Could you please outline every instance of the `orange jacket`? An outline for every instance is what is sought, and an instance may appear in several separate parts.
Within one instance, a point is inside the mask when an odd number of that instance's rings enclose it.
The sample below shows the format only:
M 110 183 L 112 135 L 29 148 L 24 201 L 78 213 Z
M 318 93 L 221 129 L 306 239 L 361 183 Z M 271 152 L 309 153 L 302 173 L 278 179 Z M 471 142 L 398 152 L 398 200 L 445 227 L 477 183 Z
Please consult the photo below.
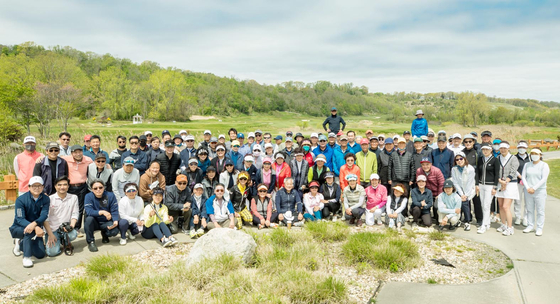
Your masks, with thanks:
M 349 174 L 355 174 L 359 179 L 360 175 L 360 169 L 355 163 L 351 169 L 345 164 L 340 169 L 339 180 L 342 191 L 348 186 L 348 182 L 345 177 Z
M 292 176 L 290 166 L 285 162 L 283 163 L 281 167 L 275 162 L 272 165 L 272 169 L 275 170 L 276 174 L 277 181 L 276 182 L 276 190 L 277 190 L 283 187 L 284 183 L 284 179 Z

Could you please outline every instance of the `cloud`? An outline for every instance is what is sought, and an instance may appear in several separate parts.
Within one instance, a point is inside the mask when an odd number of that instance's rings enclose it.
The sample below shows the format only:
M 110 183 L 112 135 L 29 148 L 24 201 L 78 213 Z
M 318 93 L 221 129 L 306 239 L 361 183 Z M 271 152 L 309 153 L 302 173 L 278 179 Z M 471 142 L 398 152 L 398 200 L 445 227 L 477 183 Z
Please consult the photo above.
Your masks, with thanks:
M 501 1 L 449 1 L 437 0 L 415 1 L 276 1 L 268 3 L 261 1 L 94 1 L 6 2 L 0 12 L 0 27 L 3 33 L 0 43 L 13 44 L 32 41 L 45 46 L 66 45 L 85 51 L 108 53 L 138 62 L 149 60 L 168 66 L 242 79 L 254 79 L 260 83 L 275 84 L 290 80 L 309 82 L 321 80 L 367 86 L 374 92 L 414 91 L 423 92 L 475 90 L 490 95 L 560 101 L 559 74 L 560 24 L 560 5 L 551 2 Z

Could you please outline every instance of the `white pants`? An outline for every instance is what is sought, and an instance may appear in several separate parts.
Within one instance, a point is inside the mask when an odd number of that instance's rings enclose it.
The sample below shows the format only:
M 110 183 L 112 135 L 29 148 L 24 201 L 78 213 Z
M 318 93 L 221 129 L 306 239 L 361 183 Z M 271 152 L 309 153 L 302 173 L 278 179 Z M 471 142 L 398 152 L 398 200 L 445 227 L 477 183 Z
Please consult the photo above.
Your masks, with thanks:
M 455 225 L 458 223 L 460 216 L 456 214 L 454 214 L 448 217 L 448 223 L 452 224 L 450 225 Z M 448 214 L 440 213 L 438 209 L 438 216 L 439 222 L 440 224 L 443 220 Z
M 525 197 L 525 193 L 524 189 L 525 189 L 524 185 L 520 184 L 518 184 L 519 199 L 515 200 L 514 203 L 514 214 L 516 219 L 522 219 L 522 220 L 527 218 L 527 210 Z M 523 211 L 522 209 L 523 206 Z
M 479 193 L 483 215 L 483 220 L 482 225 L 488 227 L 490 227 L 490 212 L 492 200 L 493 199 L 492 192 L 493 186 L 491 185 L 479 185 Z
M 376 209 L 375 213 L 374 211 L 373 213 L 366 209 L 365 214 L 365 224 L 371 226 L 375 224 L 375 221 L 381 221 L 381 216 L 385 211 L 385 205 L 384 207 Z
M 527 214 L 528 227 L 532 227 L 538 230 L 542 230 L 544 226 L 545 218 L 545 206 L 547 195 L 546 189 L 540 189 L 536 190 L 534 194 L 529 194 L 525 189 L 525 202 L 526 206 Z M 535 212 L 536 214 L 536 228 L 535 225 Z

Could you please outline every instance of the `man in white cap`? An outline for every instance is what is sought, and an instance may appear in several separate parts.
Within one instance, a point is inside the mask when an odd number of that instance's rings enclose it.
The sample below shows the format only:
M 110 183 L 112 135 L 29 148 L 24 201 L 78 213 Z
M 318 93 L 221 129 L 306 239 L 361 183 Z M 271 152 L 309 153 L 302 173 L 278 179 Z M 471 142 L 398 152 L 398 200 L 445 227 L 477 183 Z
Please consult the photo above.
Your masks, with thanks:
M 33 262 L 30 258 L 33 256 L 38 259 L 44 258 L 46 254 L 43 239 L 45 233 L 42 227 L 48 216 L 50 201 L 49 197 L 43 193 L 43 179 L 37 175 L 28 179 L 28 187 L 29 191 L 18 197 L 15 204 L 15 216 L 13 224 L 9 229 L 14 241 L 13 255 L 18 256 L 23 255 L 23 266 L 27 268 L 33 267 Z
M 247 136 L 247 142 L 244 144 L 242 146 L 239 151 L 243 156 L 249 154 L 251 154 L 253 151 L 253 147 L 255 143 L 255 135 L 253 132 L 249 132 Z M 259 146 L 259 150 L 261 150 L 260 148 L 260 144 Z M 261 152 L 263 151 L 258 151 Z
M 457 133 L 456 133 L 452 135 L 452 144 L 448 146 L 449 149 L 454 152 L 454 155 L 456 155 L 460 152 L 462 152 L 465 147 L 462 144 L 462 138 L 461 134 Z
M 209 146 L 210 140 L 212 136 L 212 132 L 209 130 L 205 130 L 203 135 L 204 139 L 204 141 L 200 142 L 198 148 L 198 149 L 203 148 L 207 150 L 207 151 L 209 150 Z
M 518 183 L 519 199 L 514 200 L 514 210 L 515 220 L 514 224 L 519 226 L 522 222 L 524 226 L 527 226 L 527 209 L 525 205 L 525 186 L 521 183 L 523 169 L 526 163 L 531 162 L 530 158 L 527 153 L 528 145 L 526 141 L 522 140 L 517 144 L 517 149 L 518 153 L 516 154 L 519 164 L 517 176 L 518 176 Z
M 424 117 L 423 119 L 424 114 L 422 110 L 417 110 L 416 114 L 415 114 L 417 118 L 413 120 L 411 127 L 411 131 L 413 137 L 418 137 L 429 134 L 428 133 L 428 125 L 427 121 Z
M 31 136 L 24 137 L 23 145 L 25 149 L 22 153 L 18 154 L 14 159 L 13 163 L 14 169 L 15 174 L 19 182 L 19 195 L 23 195 L 25 193 L 29 191 L 28 184 L 30 179 L 33 175 L 34 167 L 37 159 L 44 155 L 41 153 L 36 151 L 36 141 L 35 137 Z
M 46 150 L 47 156 L 40 162 L 35 164 L 33 172 L 33 176 L 41 176 L 44 182 L 44 192 L 48 195 L 53 195 L 56 191 L 54 187 L 54 181 L 58 178 L 62 176 L 68 176 L 68 165 L 66 161 L 58 156 L 60 151 L 59 146 L 56 142 L 48 142 L 46 146 Z
M 188 166 L 188 162 L 192 157 L 196 157 L 197 155 L 197 150 L 194 146 L 195 139 L 193 135 L 187 135 L 185 138 L 185 143 L 186 147 L 180 153 L 181 163 L 181 167 L 184 171 Z

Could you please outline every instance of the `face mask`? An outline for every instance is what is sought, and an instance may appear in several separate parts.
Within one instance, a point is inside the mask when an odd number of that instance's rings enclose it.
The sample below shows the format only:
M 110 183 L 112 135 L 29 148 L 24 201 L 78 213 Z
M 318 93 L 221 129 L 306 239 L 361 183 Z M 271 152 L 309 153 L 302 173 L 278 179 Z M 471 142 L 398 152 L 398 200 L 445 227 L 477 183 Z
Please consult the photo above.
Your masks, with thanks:
M 528 149 L 523 148 L 519 148 L 518 151 L 520 154 L 525 154 L 527 150 Z
M 402 148 L 398 148 L 398 151 L 401 152 L 407 150 L 404 148 L 405 149 Z
M 186 141 L 187 140 L 187 136 L 185 135 L 180 136 L 182 137 L 183 141 Z
M 499 145 L 493 145 L 492 147 L 494 148 L 492 149 L 496 151 L 499 150 Z
M 142 141 L 141 141 L 139 145 L 142 147 L 146 147 L 146 142 Z
M 255 157 L 259 157 L 261 152 L 253 152 L 253 154 Z
M 34 145 L 25 145 L 25 149 L 28 151 L 32 152 L 35 151 L 36 146 Z
M 303 150 L 306 152 L 309 152 L 310 148 L 309 146 L 303 146 Z
M 531 160 L 534 161 L 539 161 L 540 159 L 540 155 L 531 155 Z

